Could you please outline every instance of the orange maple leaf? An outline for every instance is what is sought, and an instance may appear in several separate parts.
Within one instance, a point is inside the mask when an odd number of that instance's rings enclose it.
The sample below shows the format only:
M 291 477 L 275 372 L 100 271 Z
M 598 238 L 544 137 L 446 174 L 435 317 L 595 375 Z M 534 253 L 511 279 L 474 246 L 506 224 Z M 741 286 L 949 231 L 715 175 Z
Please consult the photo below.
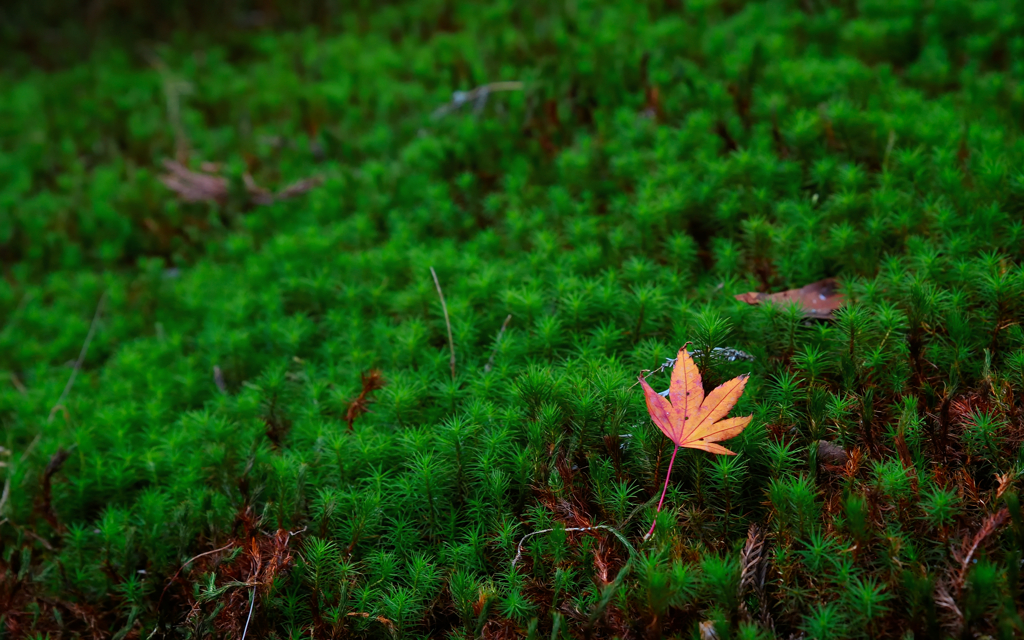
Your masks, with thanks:
M 666 475 L 665 485 L 658 507 L 659 514 L 664 499 L 675 457 L 680 447 L 699 449 L 712 453 L 736 455 L 731 451 L 716 443 L 736 436 L 749 424 L 752 416 L 724 419 L 743 393 L 748 377 L 743 375 L 722 384 L 705 397 L 700 373 L 684 345 L 679 351 L 673 370 L 667 399 L 653 390 L 641 375 L 639 379 L 644 391 L 647 407 L 653 421 L 675 445 Z M 655 528 L 654 523 L 645 538 L 649 537 Z

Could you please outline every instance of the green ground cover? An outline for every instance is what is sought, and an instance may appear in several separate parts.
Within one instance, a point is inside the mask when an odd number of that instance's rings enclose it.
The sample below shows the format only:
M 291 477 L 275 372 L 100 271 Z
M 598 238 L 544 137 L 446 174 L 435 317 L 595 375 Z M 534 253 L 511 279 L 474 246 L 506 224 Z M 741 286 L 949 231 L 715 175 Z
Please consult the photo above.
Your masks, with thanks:
M 0 638 L 387 637 L 530 638 L 742 638 L 1021 637 L 1023 522 L 1019 501 L 1024 459 L 1024 4 L 1007 0 L 719 2 L 421 2 L 330 10 L 310 3 L 307 28 L 204 28 L 147 39 L 102 39 L 77 61 L 41 66 L 46 43 L 17 48 L 0 73 Z M 658 367 L 690 341 L 707 389 L 748 371 L 751 379 L 733 415 L 754 415 L 749 428 L 726 444 L 737 457 L 681 450 L 653 537 L 645 541 L 673 447 L 649 419 L 636 376 Z M 733 295 L 798 287 L 836 276 L 848 301 L 832 320 L 808 320 L 798 306 L 746 305 Z M 222 163 L 223 198 L 186 203 L 160 181 L 165 158 L 199 170 L 203 162 Z M 314 175 L 322 182 L 294 198 L 255 204 L 244 185 L 246 173 L 272 192 Z M 453 93 L 499 81 L 523 83 L 446 112 Z M 740 349 L 754 360 L 720 358 L 714 348 Z M 649 377 L 656 389 L 668 387 L 667 369 Z

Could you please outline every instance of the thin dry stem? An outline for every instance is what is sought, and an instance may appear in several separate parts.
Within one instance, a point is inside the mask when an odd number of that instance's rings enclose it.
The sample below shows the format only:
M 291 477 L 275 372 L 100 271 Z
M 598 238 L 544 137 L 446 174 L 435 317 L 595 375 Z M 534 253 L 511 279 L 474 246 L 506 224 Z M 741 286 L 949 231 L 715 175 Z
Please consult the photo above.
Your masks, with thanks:
M 10 495 L 11 483 L 11 477 L 13 470 L 9 468 L 2 493 L 0 493 L 0 514 L 2 514 Z M 41 439 L 41 434 L 37 434 L 36 436 L 22 454 L 19 460 L 19 466 L 25 462 L 32 451 Z
M 251 590 L 251 601 L 248 615 L 246 621 L 246 623 L 241 636 L 241 640 L 244 640 L 246 636 L 248 627 L 251 620 L 255 602 L 256 591 L 256 587 L 254 585 Z
M 495 345 L 488 361 L 484 368 L 484 372 L 489 372 L 493 366 L 493 362 L 497 352 L 502 337 L 506 329 L 512 318 L 512 314 L 509 314 L 506 318 L 501 327 L 496 338 Z
M 12 328 L 20 317 L 21 312 L 25 309 L 33 297 L 31 292 L 23 295 L 15 309 L 10 314 L 2 330 L 0 330 L 0 338 L 5 337 Z
M 52 408 L 47 419 L 47 423 L 51 422 L 57 410 L 62 406 L 74 383 L 78 373 L 83 363 L 94 335 L 104 306 L 107 298 L 106 290 L 102 295 L 98 303 L 87 335 L 71 374 L 67 383 L 60 397 Z
M 451 101 L 435 110 L 431 117 L 436 120 L 459 109 L 465 104 L 478 101 L 478 105 L 482 105 L 490 94 L 505 91 L 517 91 L 523 89 L 524 83 L 517 81 L 500 81 L 486 84 L 465 92 L 455 92 Z
M 517 546 L 517 552 L 510 565 L 510 573 L 521 558 L 523 545 L 527 539 L 533 536 L 552 532 L 556 529 L 550 528 L 529 533 L 523 536 Z M 585 527 L 568 527 L 564 529 L 567 532 L 583 532 L 601 529 L 610 531 L 616 534 L 621 540 L 621 534 L 615 528 L 605 525 L 596 525 Z
M 965 552 L 961 560 L 961 566 L 957 578 L 957 590 L 959 591 L 964 583 L 968 569 L 970 568 L 974 555 L 983 542 L 1003 525 L 1009 519 L 1009 512 L 1006 507 L 996 513 L 988 516 L 968 547 L 965 539 L 964 543 Z
M 21 395 L 27 395 L 27 389 L 15 373 L 11 371 L 10 375 L 10 379 L 12 384 Z
M 168 582 L 162 591 L 161 596 L 158 602 L 158 610 L 160 604 L 167 589 L 170 585 L 187 566 L 194 561 L 202 557 L 213 554 L 218 552 L 227 550 L 235 546 L 234 541 L 222 547 L 198 554 L 185 562 L 176 572 Z
M 453 338 L 452 330 L 446 303 L 438 277 L 432 265 L 430 269 L 440 300 L 446 324 L 450 351 L 450 363 L 452 380 L 455 381 L 455 365 L 456 361 Z
M 180 97 L 192 92 L 192 86 L 187 82 L 176 78 L 166 63 L 157 55 L 148 49 L 142 49 L 141 53 L 149 63 L 161 76 L 168 117 L 175 134 L 175 157 L 180 162 L 184 162 L 187 156 L 189 143 L 182 124 L 180 114 Z

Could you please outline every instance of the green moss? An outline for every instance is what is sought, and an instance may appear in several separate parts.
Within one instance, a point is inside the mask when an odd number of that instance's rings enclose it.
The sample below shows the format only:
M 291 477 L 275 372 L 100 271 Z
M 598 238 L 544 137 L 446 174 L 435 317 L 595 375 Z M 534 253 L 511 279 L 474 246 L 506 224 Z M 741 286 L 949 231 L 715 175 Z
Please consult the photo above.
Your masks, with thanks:
M 691 637 L 708 621 L 722 638 L 1020 635 L 1022 524 L 1018 498 L 1024 406 L 1024 74 L 1021 6 L 1012 2 L 829 2 L 409 3 L 345 10 L 307 2 L 280 11 L 272 28 L 242 32 L 230 17 L 183 1 L 161 19 L 147 11 L 105 15 L 89 55 L 45 71 L 28 64 L 57 58 L 23 48 L 0 73 L 0 309 L 0 573 L 0 637 L 80 637 L 99 627 L 118 637 L 239 637 L 248 620 L 250 637 Z M 653 537 L 644 541 L 672 450 L 648 417 L 635 376 L 657 368 L 689 341 L 709 388 L 741 373 L 753 374 L 735 412 L 755 419 L 729 446 L 736 458 L 681 451 Z M 162 159 L 181 156 L 195 170 L 204 161 L 223 163 L 235 190 L 221 203 L 181 203 L 159 180 Z M 797 306 L 745 305 L 734 294 L 795 288 L 836 276 L 849 303 L 829 321 L 807 320 Z M 300 197 L 263 206 L 245 202 L 243 173 L 272 190 L 314 174 L 324 181 Z M 432 118 L 458 92 L 499 80 L 524 84 Z M 142 53 L 123 42 L 175 24 Z M 94 332 L 68 393 L 63 393 L 92 326 Z M 88 35 L 68 24 L 68 50 Z M 718 349 L 740 350 L 754 359 L 720 357 Z M 364 386 L 377 369 L 385 386 Z

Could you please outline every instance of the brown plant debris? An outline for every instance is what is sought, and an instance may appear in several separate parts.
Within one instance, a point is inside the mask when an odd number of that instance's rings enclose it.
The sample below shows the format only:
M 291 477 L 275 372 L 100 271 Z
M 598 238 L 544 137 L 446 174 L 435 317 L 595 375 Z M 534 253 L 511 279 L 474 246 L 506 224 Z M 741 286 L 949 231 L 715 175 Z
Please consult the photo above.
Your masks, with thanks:
M 664 121 L 664 115 L 660 93 L 658 87 L 653 85 L 646 85 L 644 93 L 645 106 L 641 113 L 641 117 L 657 121 Z
M 937 586 L 935 597 L 935 604 L 940 613 L 940 620 L 953 637 L 959 636 L 963 628 L 964 620 L 964 615 L 957 603 L 956 599 L 950 591 L 950 585 L 944 582 Z
M 386 627 L 390 633 L 394 634 L 397 631 L 393 621 L 383 616 L 374 616 L 366 612 L 349 612 L 345 614 L 348 617 L 372 618 L 376 620 Z
M 777 304 L 785 304 L 793 302 L 799 303 L 803 309 L 806 316 L 811 318 L 828 319 L 832 317 L 832 313 L 843 305 L 845 301 L 843 294 L 838 292 L 838 282 L 833 278 L 827 278 L 798 288 L 772 294 L 757 292 L 749 292 L 736 295 L 736 299 L 752 305 L 763 304 L 767 302 L 773 302 Z
M 254 598 L 256 603 L 268 593 L 275 578 L 290 569 L 294 560 L 290 547 L 292 533 L 281 528 L 271 535 L 256 531 L 252 532 L 247 544 L 243 544 L 243 552 L 229 565 L 220 567 L 217 583 L 225 586 L 238 587 L 229 589 L 217 599 L 225 605 L 216 615 L 214 626 L 218 631 L 230 633 L 233 637 L 239 637 L 248 620 L 248 614 Z M 193 602 L 191 617 L 196 614 L 201 606 L 201 602 Z
M 946 578 L 936 587 L 935 604 L 941 614 L 942 621 L 947 630 L 954 636 L 959 636 L 963 629 L 965 620 L 961 604 L 968 571 L 972 565 L 976 554 L 983 544 L 1009 520 L 1009 512 L 1006 507 L 989 515 L 974 534 L 965 536 L 959 549 L 952 549 L 951 553 L 958 566 L 950 570 Z
M 844 475 L 848 478 L 851 479 L 855 478 L 860 468 L 863 458 L 863 450 L 859 447 L 854 447 L 849 453 L 849 459 L 846 463 L 843 470 Z
M 1005 524 L 1009 517 L 1009 512 L 1006 507 L 988 516 L 972 538 L 965 537 L 959 551 L 953 549 L 953 557 L 959 561 L 960 567 L 956 577 L 955 585 L 958 591 L 962 589 L 968 570 L 977 551 L 986 540 Z
M 76 637 L 100 640 L 111 637 L 103 631 L 115 624 L 116 614 L 112 609 L 101 610 L 92 605 L 72 602 L 44 595 L 45 587 L 33 581 L 31 572 L 19 572 L 16 567 L 0 558 L 0 629 L 4 636 L 14 638 L 44 637 Z
M 176 193 L 183 202 L 214 202 L 223 203 L 227 201 L 230 191 L 229 179 L 219 174 L 220 166 L 204 163 L 201 168 L 201 172 L 192 171 L 177 161 L 164 159 L 163 164 L 167 172 L 158 178 L 168 188 Z M 256 184 L 251 175 L 245 174 L 243 178 L 249 202 L 256 205 L 268 205 L 280 200 L 288 199 L 304 193 L 317 186 L 322 182 L 322 178 L 316 176 L 299 181 L 285 187 L 275 194 Z
M 373 369 L 368 372 L 361 374 L 361 380 L 362 388 L 359 395 L 349 403 L 346 412 L 345 417 L 350 433 L 353 429 L 354 421 L 359 417 L 369 412 L 368 406 L 371 402 L 370 394 L 386 386 L 381 370 Z
M 43 516 L 51 527 L 58 532 L 63 532 L 63 527 L 57 518 L 57 516 L 52 504 L 52 484 L 53 476 L 58 473 L 71 453 L 61 447 L 50 459 L 44 471 L 41 481 L 42 493 L 39 508 Z
M 757 523 L 752 523 L 749 529 L 746 543 L 741 555 L 741 578 L 739 587 L 740 615 L 747 620 L 755 619 L 748 610 L 744 596 L 748 593 L 753 593 L 758 603 L 757 621 L 767 629 L 773 629 L 774 625 L 770 611 L 770 607 L 765 590 L 765 586 L 769 561 L 768 549 L 764 532 Z
M 699 628 L 700 640 L 719 640 L 719 636 L 717 632 L 713 621 L 700 621 Z

